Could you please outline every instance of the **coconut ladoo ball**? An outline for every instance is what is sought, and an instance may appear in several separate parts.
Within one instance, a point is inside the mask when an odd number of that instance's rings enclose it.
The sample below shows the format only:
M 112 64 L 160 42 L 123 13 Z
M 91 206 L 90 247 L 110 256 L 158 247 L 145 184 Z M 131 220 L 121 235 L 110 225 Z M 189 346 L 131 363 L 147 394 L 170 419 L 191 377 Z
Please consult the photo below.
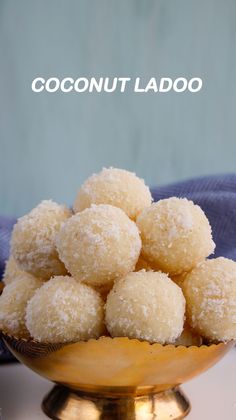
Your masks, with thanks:
M 64 264 L 60 261 L 55 245 L 55 236 L 60 229 L 62 224 L 71 216 L 71 212 L 65 207 L 50 200 L 43 201 L 28 214 L 19 219 L 14 227 L 11 242 L 11 248 L 13 257 L 20 268 L 20 269 L 28 272 L 36 276 L 47 280 L 54 275 L 66 274 L 66 270 Z
M 27 303 L 34 294 L 37 289 L 42 285 L 42 281 L 33 277 L 30 279 L 26 276 L 21 275 L 17 280 L 12 282 L 4 287 L 2 294 L 0 297 L 0 329 L 9 334 L 14 336 L 18 338 L 29 338 L 29 333 L 25 325 L 25 319 L 26 309 Z
M 93 206 L 73 216 L 64 224 L 59 233 L 56 240 L 57 248 L 60 258 L 64 263 L 67 269 L 73 277 L 86 283 L 93 286 L 97 286 L 108 285 L 115 280 L 134 270 L 137 261 L 141 250 L 141 242 L 137 226 L 122 210 L 116 207 L 108 205 L 93 205 Z
M 85 284 L 75 281 L 72 277 L 66 276 L 58 276 L 51 279 L 47 282 L 39 289 L 28 303 L 26 315 L 26 325 L 32 337 L 36 340 L 43 342 L 57 343 L 72 342 L 98 337 L 102 334 L 104 327 L 103 321 L 104 317 L 104 304 L 101 298 L 97 292 Z
M 29 273 L 20 269 L 16 262 L 12 256 L 10 256 L 9 259 L 6 264 L 4 274 L 2 279 L 5 285 L 9 284 L 22 278 L 28 279 L 30 282 L 33 278 L 34 280 L 36 277 Z
M 172 197 L 172 198 L 161 200 L 153 204 L 139 215 L 137 219 L 137 224 L 141 233 L 142 243 L 142 257 L 153 266 L 172 275 L 177 275 L 189 271 L 208 256 L 214 251 L 215 245 L 212 239 L 211 227 L 207 218 L 200 207 L 187 199 Z
M 107 328 L 112 337 L 120 336 L 124 336 L 150 341 L 148 342 L 170 343 L 174 342 L 183 331 L 185 307 L 185 300 L 182 291 L 166 274 L 159 272 L 143 271 L 130 273 L 124 278 L 116 282 L 107 299 L 105 319 Z
M 180 345 L 188 347 L 191 346 L 201 346 L 203 342 L 203 340 L 201 336 L 191 329 L 189 325 L 186 323 L 185 323 L 183 331 L 181 334 L 174 343 L 176 346 Z
M 151 205 L 152 199 L 150 191 L 142 179 L 138 178 L 135 174 L 126 170 L 111 168 L 105 168 L 99 173 L 93 175 L 86 180 L 79 191 L 73 206 L 75 213 L 79 212 L 89 207 L 93 204 L 109 204 L 122 209 L 131 219 L 135 220 L 138 214 L 145 208 Z
M 236 262 L 222 257 L 214 259 L 207 260 L 191 271 L 186 277 L 183 284 L 183 291 L 186 299 L 187 307 L 187 319 L 190 326 L 196 330 L 201 335 L 212 341 L 228 341 L 232 339 L 236 339 Z
M 5 286 L 6 285 L 10 284 L 14 282 L 19 282 L 21 279 L 28 280 L 28 282 L 35 282 L 33 281 L 38 280 L 42 283 L 44 280 L 41 279 L 36 277 L 29 273 L 24 271 L 20 271 L 17 275 L 11 277 L 10 274 L 7 278 L 7 283 L 4 282 Z
M 30 277 L 30 274 L 25 272 L 22 270 L 21 270 L 12 256 L 11 255 L 6 263 L 4 272 L 3 277 L 2 279 L 5 285 L 10 283 L 16 278 L 20 275 L 29 275 Z

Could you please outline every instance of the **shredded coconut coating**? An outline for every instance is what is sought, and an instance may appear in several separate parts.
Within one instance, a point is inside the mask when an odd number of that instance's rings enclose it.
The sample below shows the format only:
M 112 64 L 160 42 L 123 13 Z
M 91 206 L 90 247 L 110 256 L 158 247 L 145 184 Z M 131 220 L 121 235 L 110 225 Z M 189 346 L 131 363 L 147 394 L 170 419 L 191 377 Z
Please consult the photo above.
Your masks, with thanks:
M 27 276 L 30 280 L 31 276 L 32 275 L 20 269 L 16 262 L 12 256 L 11 255 L 6 263 L 5 268 L 5 270 L 3 275 L 3 279 L 2 279 L 5 285 L 9 284 L 17 278 L 22 275 Z
M 59 233 L 56 240 L 57 248 L 60 258 L 64 263 L 66 267 L 73 277 L 94 286 L 100 286 L 108 284 L 134 270 L 137 261 L 141 250 L 141 241 L 136 224 L 128 218 L 126 214 L 120 209 L 116 207 L 108 205 L 91 205 L 93 206 L 73 216 L 64 224 Z
M 183 291 L 186 299 L 187 307 L 187 319 L 190 326 L 196 330 L 201 335 L 213 341 L 228 341 L 232 339 L 236 339 L 236 262 L 222 257 L 207 260 L 191 271 L 186 277 L 183 284 Z
M 166 274 L 159 272 L 143 271 L 130 273 L 124 278 L 116 282 L 112 290 L 108 296 L 106 306 L 106 313 L 105 317 L 107 329 L 113 337 L 122 336 L 146 340 L 150 342 L 158 342 L 162 344 L 174 342 L 182 332 L 184 323 L 185 301 L 182 291 Z
M 133 173 L 126 170 L 111 168 L 105 168 L 99 173 L 93 175 L 87 179 L 80 189 L 73 206 L 75 213 L 79 212 L 89 207 L 93 204 L 109 204 L 122 209 L 131 219 L 135 220 L 139 213 L 147 207 L 151 205 L 152 199 L 149 188 L 145 185 L 144 180 L 139 178 Z
M 63 223 L 71 216 L 71 212 L 65 207 L 50 200 L 42 201 L 42 202 L 28 214 L 19 219 L 14 227 L 11 242 L 11 250 L 14 258 L 21 269 L 46 280 L 55 275 L 65 274 L 66 270 L 63 263 L 59 259 L 54 242 L 55 240 L 55 236 L 60 229 Z
M 201 208 L 185 198 L 180 199 L 172 196 L 172 198 L 161 200 L 153 204 L 139 215 L 137 219 L 137 224 L 141 233 L 142 243 L 142 254 L 143 258 L 156 268 L 173 275 L 177 275 L 189 271 L 208 256 L 214 252 L 215 245 L 212 239 L 211 227 L 207 218 Z
M 176 345 L 180 345 L 188 347 L 191 346 L 201 346 L 203 342 L 203 340 L 201 336 L 192 329 L 190 327 L 187 323 L 185 323 L 183 331 L 181 334 L 174 343 Z
M 74 342 L 98 337 L 103 333 L 104 325 L 104 304 L 98 293 L 90 287 L 76 281 L 72 277 L 66 276 L 57 276 L 48 281 L 39 289 L 28 303 L 26 317 L 26 325 L 32 337 L 41 342 L 59 343 L 70 342 Z
M 34 294 L 37 289 L 42 285 L 42 281 L 32 276 L 31 275 L 31 279 L 23 275 L 19 275 L 16 281 L 14 281 L 4 287 L 2 294 L 0 297 L 0 330 L 4 330 L 3 331 L 18 338 L 28 338 L 29 334 L 27 329 L 25 325 L 25 321 L 26 307 L 29 300 Z
M 30 282 L 34 282 L 36 280 L 40 280 L 38 281 L 43 282 L 44 280 L 33 275 L 25 271 L 20 270 L 13 259 L 9 259 L 10 263 L 7 267 L 8 269 L 7 274 L 6 271 L 5 271 L 3 280 L 5 285 L 11 284 L 13 282 L 18 281 L 22 279 L 27 280 Z

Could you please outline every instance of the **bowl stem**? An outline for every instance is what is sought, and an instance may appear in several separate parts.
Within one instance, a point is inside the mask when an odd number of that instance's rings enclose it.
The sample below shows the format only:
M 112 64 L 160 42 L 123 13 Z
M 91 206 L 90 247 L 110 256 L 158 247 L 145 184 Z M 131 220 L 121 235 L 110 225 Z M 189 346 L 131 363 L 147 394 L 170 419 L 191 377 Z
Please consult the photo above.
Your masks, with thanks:
M 98 395 L 75 391 L 65 387 L 57 385 L 51 391 L 44 399 L 42 405 L 42 409 L 47 416 L 55 420 L 155 420 L 175 420 L 183 419 L 190 412 L 190 405 L 189 401 L 180 388 L 176 387 L 159 393 L 140 396 L 108 397 L 102 395 Z

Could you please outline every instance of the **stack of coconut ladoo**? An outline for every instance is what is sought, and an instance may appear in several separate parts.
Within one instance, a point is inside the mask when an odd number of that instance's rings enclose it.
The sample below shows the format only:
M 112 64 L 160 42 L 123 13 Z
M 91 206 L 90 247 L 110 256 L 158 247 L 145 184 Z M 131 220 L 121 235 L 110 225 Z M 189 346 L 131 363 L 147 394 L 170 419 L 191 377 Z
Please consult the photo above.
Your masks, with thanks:
M 201 345 L 204 339 L 208 342 L 228 341 L 236 338 L 236 262 L 225 258 L 207 259 L 214 251 L 215 246 L 209 221 L 200 207 L 187 199 L 173 197 L 153 203 L 150 191 L 143 181 L 134 174 L 125 170 L 109 168 L 87 179 L 77 194 L 72 211 L 52 201 L 43 201 L 28 214 L 19 219 L 14 227 L 11 242 L 11 255 L 6 265 L 4 280 L 5 286 L 0 299 L 0 330 L 17 338 L 31 339 L 47 343 L 66 343 L 109 335 L 113 337 L 126 337 L 164 344 Z

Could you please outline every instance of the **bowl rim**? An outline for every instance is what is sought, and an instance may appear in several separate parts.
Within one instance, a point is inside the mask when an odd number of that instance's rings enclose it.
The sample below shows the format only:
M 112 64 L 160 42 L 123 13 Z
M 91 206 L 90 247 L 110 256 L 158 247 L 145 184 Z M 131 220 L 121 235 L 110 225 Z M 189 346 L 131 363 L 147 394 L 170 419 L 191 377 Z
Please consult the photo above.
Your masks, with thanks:
M 163 344 L 156 342 L 150 342 L 146 340 L 142 340 L 135 338 L 131 338 L 126 336 L 122 336 L 114 337 L 103 335 L 97 338 L 91 338 L 87 340 L 81 340 L 69 342 L 54 342 L 56 343 L 48 342 L 42 342 L 34 339 L 30 337 L 28 338 L 23 337 L 21 338 L 15 336 L 8 333 L 3 330 L 0 330 L 0 335 L 4 340 L 4 338 L 13 340 L 19 343 L 22 342 L 26 344 L 30 344 L 31 343 L 40 346 L 44 347 L 49 346 L 54 347 L 52 346 L 58 347 L 58 349 L 62 347 L 80 343 L 83 344 L 94 342 L 98 343 L 99 341 L 122 342 L 135 342 L 141 345 L 150 346 L 150 347 L 155 346 L 163 348 L 183 348 L 188 349 L 197 348 L 195 349 L 204 348 L 208 348 L 212 347 L 233 345 L 236 341 L 232 339 L 228 341 L 211 342 L 207 342 L 207 340 L 200 345 L 191 345 L 187 346 L 180 344 L 173 344 L 175 343 L 167 344 Z

